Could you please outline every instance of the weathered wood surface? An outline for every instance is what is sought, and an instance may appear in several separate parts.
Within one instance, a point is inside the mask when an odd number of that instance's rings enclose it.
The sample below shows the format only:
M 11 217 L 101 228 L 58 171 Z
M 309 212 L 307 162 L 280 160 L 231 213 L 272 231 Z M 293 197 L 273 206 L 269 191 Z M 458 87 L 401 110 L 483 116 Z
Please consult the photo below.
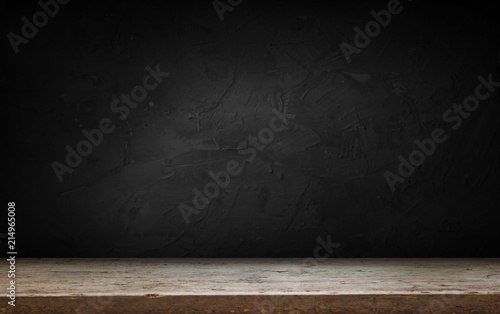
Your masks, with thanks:
M 177 312 L 213 311 L 217 312 L 244 311 L 256 312 L 301 311 L 323 312 L 350 311 L 361 312 L 384 311 L 422 311 L 426 312 L 447 311 L 458 312 L 465 311 L 500 312 L 500 259 L 390 259 L 386 258 L 370 259 L 330 259 L 318 262 L 312 259 L 18 259 L 16 265 L 16 311 L 37 311 L 41 309 L 69 312 L 112 312 L 157 310 Z M 11 311 L 12 307 L 7 307 L 7 298 L 2 297 L 0 308 L 4 311 Z M 6 264 L 2 263 L 2 273 L 6 273 Z

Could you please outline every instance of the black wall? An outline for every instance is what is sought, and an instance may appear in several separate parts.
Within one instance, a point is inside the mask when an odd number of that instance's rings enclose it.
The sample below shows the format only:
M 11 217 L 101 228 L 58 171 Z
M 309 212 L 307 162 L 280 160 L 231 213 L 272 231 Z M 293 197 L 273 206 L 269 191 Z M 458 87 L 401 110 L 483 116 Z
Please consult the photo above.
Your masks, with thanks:
M 401 11 L 349 59 L 340 49 L 341 42 L 354 46 L 355 27 L 362 29 L 374 18 L 369 11 L 387 10 L 388 1 L 359 1 L 346 4 L 327 4 L 315 1 L 278 2 L 245 0 L 225 13 L 222 22 L 211 1 L 75 1 L 59 5 L 59 11 L 15 52 L 7 34 L 22 35 L 23 15 L 30 20 L 42 8 L 35 2 L 2 2 L 2 74 L 5 148 L 2 158 L 5 203 L 16 201 L 16 232 L 18 256 L 89 256 L 242 257 L 313 256 L 319 239 L 332 242 L 330 257 L 500 256 L 500 107 L 497 87 L 470 112 L 443 114 L 475 93 L 481 77 L 500 82 L 500 61 L 498 9 L 491 5 L 431 5 L 416 1 L 401 0 Z M 137 107 L 112 111 L 113 95 L 128 94 L 137 86 L 142 86 L 147 66 L 168 73 Z M 101 121 L 110 121 L 114 130 L 101 136 L 96 131 L 91 153 L 58 180 L 53 165 L 66 163 L 67 145 L 76 150 L 79 142 L 86 139 L 82 132 L 99 129 Z M 209 174 L 222 172 L 234 161 L 242 167 L 241 173 L 232 177 L 197 210 L 192 203 L 195 187 L 201 191 L 213 180 Z M 398 171 L 400 154 L 406 161 L 418 147 L 414 140 L 430 139 L 437 128 L 443 143 L 428 144 L 428 155 L 414 152 L 412 157 L 425 156 L 405 179 Z M 272 121 L 277 129 L 264 147 L 241 144 L 250 136 L 271 136 L 268 130 Z M 190 215 L 188 225 L 179 210 L 181 203 L 200 213 Z M 392 191 L 386 179 L 389 171 L 398 177 Z M 289 117 L 285 125 L 277 116 L 273 110 Z

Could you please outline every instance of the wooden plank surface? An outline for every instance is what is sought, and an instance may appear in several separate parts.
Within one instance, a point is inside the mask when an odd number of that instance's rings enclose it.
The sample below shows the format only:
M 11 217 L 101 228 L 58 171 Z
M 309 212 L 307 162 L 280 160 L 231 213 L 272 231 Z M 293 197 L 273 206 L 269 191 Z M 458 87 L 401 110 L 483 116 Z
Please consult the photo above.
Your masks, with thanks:
M 357 311 L 406 309 L 411 310 L 414 305 L 420 310 L 427 310 L 426 306 L 435 306 L 434 310 L 471 310 L 500 312 L 500 259 L 393 259 L 387 258 L 365 259 L 349 259 L 331 258 L 318 262 L 313 259 L 274 259 L 18 259 L 16 265 L 16 309 L 35 310 L 42 306 L 53 309 L 75 310 L 91 307 L 88 312 L 142 310 L 141 305 L 148 305 L 151 310 L 162 310 L 186 312 L 196 311 L 193 307 L 197 305 L 215 311 L 247 310 L 251 312 L 264 312 L 283 310 L 302 310 L 349 311 L 356 307 Z M 7 298 L 2 298 L 1 310 L 6 311 Z M 2 263 L 1 273 L 7 273 L 6 263 Z

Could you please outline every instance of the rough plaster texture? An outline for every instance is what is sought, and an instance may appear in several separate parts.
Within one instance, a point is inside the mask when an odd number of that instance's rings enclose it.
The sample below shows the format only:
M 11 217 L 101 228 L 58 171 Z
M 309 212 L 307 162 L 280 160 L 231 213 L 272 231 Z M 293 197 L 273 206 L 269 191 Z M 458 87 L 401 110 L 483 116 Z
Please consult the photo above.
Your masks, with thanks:
M 500 210 L 499 156 L 500 140 L 498 92 L 491 96 L 443 145 L 404 183 L 391 192 L 383 176 L 385 170 L 397 171 L 397 155 L 407 156 L 415 148 L 414 139 L 429 137 L 433 128 L 443 125 L 442 112 L 474 92 L 478 75 L 498 77 L 498 20 L 489 9 L 404 2 L 404 11 L 392 19 L 391 24 L 348 64 L 339 49 L 340 41 L 352 42 L 355 26 L 363 26 L 370 18 L 369 11 L 386 8 L 386 2 L 354 2 L 343 7 L 312 2 L 282 2 L 246 1 L 220 21 L 209 0 L 203 4 L 165 4 L 160 1 L 124 2 L 85 1 L 66 4 L 52 21 L 16 55 L 10 50 L 3 66 L 8 134 L 10 145 L 2 165 L 9 181 L 5 197 L 17 203 L 19 251 L 26 256 L 257 257 L 312 256 L 319 236 L 341 244 L 330 256 L 498 256 Z M 230 160 L 244 161 L 236 149 L 241 142 L 268 126 L 274 109 L 296 115 L 287 130 L 276 134 L 273 142 L 266 146 L 222 192 L 186 226 L 177 205 L 191 202 L 194 190 L 212 181 L 208 173 L 222 171 Z M 109 117 L 117 128 L 70 174 L 59 183 L 50 164 L 54 161 L 64 162 L 66 144 L 74 147 L 83 138 L 81 130 L 95 128 L 102 118 Z M 145 66 L 157 66 L 170 75 L 124 120 L 109 109 L 114 95 L 129 93 L 146 76 Z M 15 8 L 16 4 L 7 4 L 6 30 L 19 30 L 21 17 L 35 11 L 37 5 Z

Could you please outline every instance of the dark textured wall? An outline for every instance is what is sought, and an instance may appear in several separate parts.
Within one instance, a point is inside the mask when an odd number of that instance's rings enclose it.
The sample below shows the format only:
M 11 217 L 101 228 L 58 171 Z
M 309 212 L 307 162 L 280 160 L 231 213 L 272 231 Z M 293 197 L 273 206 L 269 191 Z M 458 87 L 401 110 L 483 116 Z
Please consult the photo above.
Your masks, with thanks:
M 22 34 L 23 15 L 30 19 L 40 8 L 37 3 L 3 2 L 2 76 L 6 145 L 2 160 L 5 202 L 16 201 L 17 250 L 20 256 L 156 256 L 175 257 L 312 256 L 320 241 L 332 242 L 328 256 L 500 256 L 500 107 L 497 87 L 471 112 L 443 114 L 475 93 L 480 77 L 500 81 L 499 23 L 495 8 L 472 3 L 460 7 L 401 0 L 401 13 L 393 14 L 390 22 L 363 47 L 350 54 L 340 49 L 342 43 L 355 46 L 355 27 L 362 29 L 375 18 L 369 12 L 387 9 L 388 1 L 360 1 L 334 5 L 311 1 L 281 2 L 244 0 L 219 18 L 212 2 L 116 1 L 72 1 L 59 7 L 59 12 L 15 53 L 7 33 Z M 398 172 L 400 154 L 406 161 L 418 146 L 414 141 L 432 138 L 435 128 L 442 129 L 446 138 L 426 155 L 413 153 L 426 159 L 406 178 Z M 77 150 L 78 143 L 86 138 L 83 132 L 97 129 L 108 120 L 114 129 L 100 138 L 97 132 L 91 153 L 65 173 L 67 146 Z M 148 66 L 166 73 L 134 109 L 119 98 L 142 85 Z M 217 194 L 210 172 L 227 171 L 228 165 L 242 171 L 221 183 Z M 196 189 L 202 192 L 207 185 L 213 197 L 197 198 L 199 209 L 193 204 Z M 264 145 L 247 140 L 260 134 L 270 141 Z M 387 183 L 388 170 L 393 174 L 394 189 Z M 281 131 L 268 133 L 270 122 Z M 56 175 L 55 162 L 59 162 L 60 180 Z

